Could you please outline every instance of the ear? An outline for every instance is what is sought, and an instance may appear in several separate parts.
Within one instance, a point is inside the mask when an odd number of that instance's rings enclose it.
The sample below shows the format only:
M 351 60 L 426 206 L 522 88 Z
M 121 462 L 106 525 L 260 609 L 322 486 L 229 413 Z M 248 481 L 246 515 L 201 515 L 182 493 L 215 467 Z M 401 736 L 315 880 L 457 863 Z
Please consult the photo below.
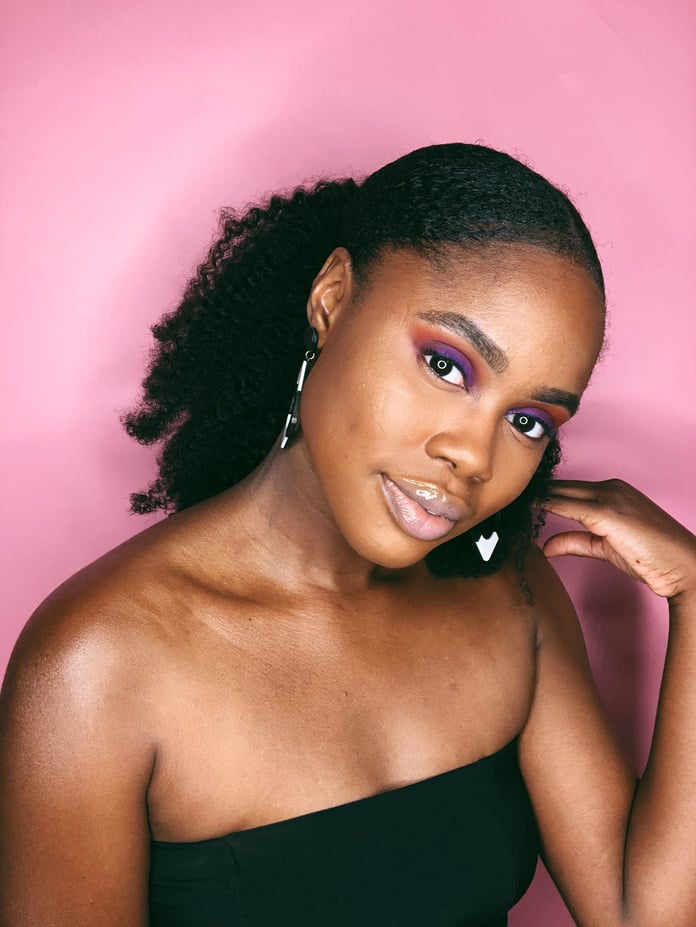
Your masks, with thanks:
M 343 247 L 338 247 L 330 254 L 313 282 L 307 304 L 307 316 L 309 325 L 317 331 L 319 340 L 319 349 L 323 346 L 327 335 L 345 308 L 352 301 L 354 290 L 354 283 L 350 253 Z

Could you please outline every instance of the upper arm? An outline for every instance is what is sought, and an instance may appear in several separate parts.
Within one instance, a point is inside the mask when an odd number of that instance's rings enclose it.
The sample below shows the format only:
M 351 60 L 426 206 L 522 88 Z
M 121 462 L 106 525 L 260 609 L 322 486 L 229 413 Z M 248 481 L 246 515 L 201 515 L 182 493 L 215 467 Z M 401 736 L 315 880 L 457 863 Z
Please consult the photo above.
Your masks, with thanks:
M 636 782 L 609 728 L 592 679 L 581 631 L 575 612 L 558 578 L 541 553 L 535 551 L 529 562 L 529 582 L 537 596 L 538 630 L 536 685 L 531 711 L 520 740 L 520 764 L 540 828 L 543 858 L 578 923 L 584 927 L 606 927 L 621 921 L 623 859 L 627 825 Z
M 0 696 L 0 817 L 0 921 L 7 927 L 138 927 L 147 923 L 148 830 L 145 797 L 154 756 L 126 648 L 119 646 L 116 636 L 49 613 L 31 620 L 15 648 Z

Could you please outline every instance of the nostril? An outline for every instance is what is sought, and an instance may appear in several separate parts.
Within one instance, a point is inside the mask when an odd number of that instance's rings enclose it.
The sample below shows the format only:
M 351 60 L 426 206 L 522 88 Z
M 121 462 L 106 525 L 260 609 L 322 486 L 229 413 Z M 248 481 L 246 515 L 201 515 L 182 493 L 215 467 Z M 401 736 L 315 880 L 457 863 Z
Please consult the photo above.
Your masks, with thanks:
M 456 473 L 459 479 L 463 479 L 472 484 L 487 482 L 492 476 L 495 438 L 479 425 L 474 427 L 475 423 L 470 423 L 471 427 L 466 435 L 455 429 L 439 431 L 428 439 L 425 449 L 431 459 L 438 459 L 446 463 L 452 471 Z

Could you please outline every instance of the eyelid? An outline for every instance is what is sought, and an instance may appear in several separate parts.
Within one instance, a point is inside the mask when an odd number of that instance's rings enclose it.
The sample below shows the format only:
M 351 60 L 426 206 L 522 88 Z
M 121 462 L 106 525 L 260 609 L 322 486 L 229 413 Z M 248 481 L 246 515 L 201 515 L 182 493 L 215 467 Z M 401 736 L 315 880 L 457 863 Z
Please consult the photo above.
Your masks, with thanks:
M 555 429 L 558 427 L 550 413 L 540 409 L 532 407 L 521 407 L 517 406 L 509 409 L 508 412 L 514 414 L 525 414 L 538 419 L 548 426 L 550 428 Z
M 558 426 L 553 419 L 551 415 L 543 410 L 526 407 L 516 407 L 510 409 L 506 412 L 506 416 L 525 415 L 539 422 L 544 430 L 547 437 L 551 439 L 555 437 L 558 431 Z M 539 439 L 530 439 L 534 441 Z M 524 432 L 519 433 L 524 434 Z
M 419 352 L 422 357 L 433 354 L 441 356 L 447 359 L 461 372 L 465 382 L 465 388 L 469 389 L 473 384 L 475 380 L 473 363 L 464 354 L 452 346 L 442 342 L 436 341 L 423 342 L 419 347 Z

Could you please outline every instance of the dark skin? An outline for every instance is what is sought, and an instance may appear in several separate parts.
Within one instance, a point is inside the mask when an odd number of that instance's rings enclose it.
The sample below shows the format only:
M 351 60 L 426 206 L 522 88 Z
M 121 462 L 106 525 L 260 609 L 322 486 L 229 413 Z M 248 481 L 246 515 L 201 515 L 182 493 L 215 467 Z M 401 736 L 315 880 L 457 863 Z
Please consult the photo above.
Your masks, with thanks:
M 461 515 L 446 537 L 468 530 L 516 498 L 537 467 L 547 440 L 521 432 L 511 413 L 522 408 L 562 426 L 570 410 L 537 397 L 583 393 L 601 345 L 604 319 L 600 297 L 585 270 L 536 248 L 507 246 L 473 255 L 454 250 L 442 265 L 402 252 L 388 253 L 358 290 L 346 251 L 334 251 L 313 283 L 307 319 L 318 331 L 321 354 L 307 381 L 301 409 L 302 431 L 283 452 L 276 447 L 257 471 L 236 487 L 150 528 L 74 576 L 44 603 L 22 634 L 8 671 L 1 702 L 0 871 L 2 922 L 10 927 L 112 927 L 147 925 L 148 841 L 195 841 L 302 814 L 413 782 L 488 756 L 520 734 L 520 765 L 540 824 L 545 858 L 579 925 L 593 927 L 689 927 L 696 904 L 696 796 L 696 538 L 625 483 L 557 482 L 549 509 L 580 522 L 588 531 L 563 533 L 547 542 L 547 555 L 575 554 L 605 558 L 670 600 L 671 640 L 654 749 L 631 812 L 636 782 L 610 733 L 595 693 L 576 616 L 543 554 L 530 549 L 525 570 L 537 603 L 527 604 L 513 568 L 481 580 L 434 579 L 421 560 L 438 542 L 411 536 L 393 515 L 383 493 L 383 474 L 421 481 L 457 501 Z M 496 371 L 474 345 L 441 330 L 436 337 L 467 356 L 471 383 L 464 384 L 456 372 L 436 373 L 422 352 L 422 311 L 458 313 L 476 323 L 505 354 L 506 366 Z

